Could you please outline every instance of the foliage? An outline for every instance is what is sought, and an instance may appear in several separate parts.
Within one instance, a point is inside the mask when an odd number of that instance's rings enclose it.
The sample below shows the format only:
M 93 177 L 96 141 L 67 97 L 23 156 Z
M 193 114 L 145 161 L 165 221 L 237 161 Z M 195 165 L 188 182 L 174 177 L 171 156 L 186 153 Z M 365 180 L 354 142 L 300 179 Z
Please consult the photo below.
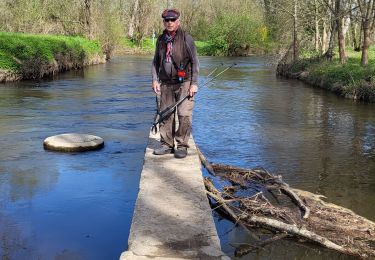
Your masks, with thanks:
M 236 14 L 221 14 L 209 28 L 208 35 L 208 40 L 210 44 L 209 49 L 209 54 L 214 55 L 231 55 L 236 54 L 239 50 L 244 50 L 248 51 L 250 48 L 255 49 L 264 49 L 268 43 L 268 36 L 267 29 L 261 22 L 254 20 L 252 16 L 245 14 L 240 15 Z
M 96 21 L 97 26 L 96 33 L 96 37 L 101 44 L 103 52 L 106 54 L 107 59 L 110 59 L 114 50 L 120 42 L 123 33 L 123 29 L 121 23 L 121 22 L 118 18 L 116 9 L 112 8 L 108 5 L 106 5 L 100 10 L 101 14 Z
M 0 5 L 0 31 L 42 34 L 55 34 L 77 36 L 77 35 L 99 40 L 105 52 L 109 58 L 112 52 L 120 43 L 124 37 L 130 37 L 136 44 L 138 49 L 142 50 L 146 48 L 144 39 L 150 38 L 153 32 L 160 34 L 164 28 L 160 14 L 169 5 L 180 10 L 182 26 L 197 40 L 208 41 L 208 32 L 211 32 L 212 44 L 206 46 L 204 52 L 208 54 L 226 54 L 239 47 L 266 48 L 263 44 L 268 38 L 268 28 L 262 25 L 262 8 L 257 0 L 240 0 L 230 3 L 225 0 L 206 1 L 200 0 L 178 0 L 172 1 L 148 0 L 33 0 L 1 0 Z M 233 39 L 228 31 L 218 31 L 222 25 L 230 25 L 232 30 L 236 29 L 235 34 L 241 30 L 240 37 Z M 228 44 L 218 40 L 232 40 Z M 215 34 L 219 34 L 221 38 L 215 39 Z M 245 18 L 241 24 L 240 17 Z M 215 26 L 216 21 L 222 23 Z M 245 35 L 248 31 L 251 35 Z M 232 24 L 230 19 L 234 19 Z
M 15 71 L 19 69 L 23 62 L 37 57 L 42 60 L 49 62 L 53 60 L 56 54 L 68 54 L 81 60 L 87 58 L 102 52 L 99 44 L 97 41 L 91 41 L 82 37 L 74 36 L 76 37 L 45 35 L 40 35 L 17 33 L 12 33 L 0 32 L 0 69 L 7 69 Z
M 346 64 L 340 64 L 338 56 L 331 61 L 322 58 L 318 58 L 314 55 L 295 62 L 291 68 L 290 72 L 294 74 L 298 74 L 304 71 L 307 71 L 309 75 L 307 81 L 312 84 L 317 85 L 348 96 L 355 97 L 358 99 L 375 101 L 375 47 L 370 48 L 369 55 L 370 58 L 368 66 L 364 67 L 360 65 L 361 58 L 360 53 L 354 51 L 348 48 L 346 49 L 347 59 Z
M 136 41 L 132 39 L 126 37 L 121 39 L 119 47 L 123 49 L 121 50 L 124 52 L 130 53 L 135 52 L 140 53 L 153 54 L 155 50 L 156 39 L 156 37 L 154 42 L 153 44 L 152 38 L 145 38 L 141 41 L 140 48 L 138 45 Z M 209 51 L 211 47 L 210 43 L 202 41 L 195 41 L 196 48 L 199 55 L 209 55 Z
M 195 41 L 195 43 L 197 50 L 198 55 L 204 55 L 209 56 L 211 52 L 212 48 L 213 49 L 210 43 L 209 42 L 201 41 Z
M 309 63 L 308 68 L 312 73 L 318 76 L 324 75 L 329 78 L 331 78 L 336 81 L 339 81 L 345 84 L 347 84 L 358 81 L 364 79 L 369 79 L 375 76 L 375 47 L 372 47 L 369 52 L 370 61 L 370 65 L 366 67 L 360 66 L 360 60 L 361 58 L 360 53 L 354 51 L 348 48 L 346 50 L 347 56 L 347 60 L 346 64 L 341 65 L 338 60 L 338 56 L 331 61 L 316 60 L 313 56 L 307 57 L 316 62 Z
M 164 28 L 160 15 L 164 8 L 170 7 L 180 9 L 182 26 L 197 40 L 211 42 L 202 49 L 205 54 L 216 55 L 243 55 L 253 52 L 259 53 L 271 51 L 275 52 L 287 50 L 293 41 L 298 48 L 302 58 L 306 57 L 304 51 L 314 51 L 321 54 L 326 52 L 330 42 L 337 44 L 338 40 L 330 41 L 329 33 L 337 37 L 337 32 L 332 32 L 336 15 L 346 19 L 351 16 L 350 23 L 346 29 L 346 44 L 358 49 L 363 45 L 362 14 L 367 9 L 353 8 L 354 4 L 367 2 L 363 0 L 328 1 L 310 0 L 299 1 L 295 0 L 238 0 L 234 1 L 220 0 L 177 0 L 171 1 L 155 0 L 17 0 L 1 0 L 0 5 L 0 31 L 44 34 L 77 35 L 99 40 L 103 47 L 104 52 L 110 57 L 112 52 L 117 46 L 122 38 L 129 37 L 135 41 L 139 49 L 143 49 L 144 39 L 151 37 L 152 33 L 160 34 Z M 335 9 L 335 4 L 341 2 L 340 8 Z
M 119 52 L 132 53 L 137 52 L 135 53 L 150 54 L 154 53 L 155 47 L 156 39 L 155 39 L 153 44 L 152 38 L 143 38 L 139 44 L 135 39 L 131 39 L 127 37 L 121 39 L 119 46 Z

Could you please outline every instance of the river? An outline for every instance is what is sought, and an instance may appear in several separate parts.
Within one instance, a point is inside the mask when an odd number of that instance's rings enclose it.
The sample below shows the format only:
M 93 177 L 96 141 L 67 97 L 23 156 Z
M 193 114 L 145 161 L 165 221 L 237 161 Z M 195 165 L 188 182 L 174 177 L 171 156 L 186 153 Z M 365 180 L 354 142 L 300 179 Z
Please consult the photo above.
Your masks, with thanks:
M 153 118 L 155 100 L 150 88 L 150 56 L 124 56 L 105 64 L 60 74 L 54 80 L 30 81 L 0 85 L 0 191 L 0 256 L 4 259 L 117 259 L 126 247 L 150 124 Z M 210 161 L 230 164 L 242 167 L 262 167 L 276 174 L 280 174 L 291 186 L 325 195 L 330 201 L 349 208 L 371 220 L 375 220 L 375 105 L 355 103 L 319 89 L 311 88 L 297 81 L 278 79 L 271 67 L 266 66 L 263 58 L 254 57 L 240 58 L 223 58 L 201 57 L 201 82 L 214 67 L 222 69 L 234 62 L 239 64 L 223 74 L 211 85 L 200 89 L 194 111 L 193 134 L 196 142 Z M 103 150 L 81 153 L 63 153 L 44 151 L 42 143 L 47 136 L 69 132 L 86 133 L 100 136 L 106 141 Z M 292 242 L 279 242 L 243 259 L 320 259 L 324 258 L 343 259 L 341 255 L 318 248 L 297 245 Z M 215 221 L 224 251 L 232 257 L 233 244 L 251 241 L 244 231 L 214 214 Z

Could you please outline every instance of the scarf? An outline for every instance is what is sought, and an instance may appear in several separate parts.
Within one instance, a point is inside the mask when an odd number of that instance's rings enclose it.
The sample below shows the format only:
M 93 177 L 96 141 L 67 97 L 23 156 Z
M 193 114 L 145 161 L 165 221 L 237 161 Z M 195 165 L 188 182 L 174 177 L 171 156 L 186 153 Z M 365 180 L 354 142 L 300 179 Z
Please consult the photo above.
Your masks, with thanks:
M 173 43 L 176 33 L 174 32 L 170 34 L 168 33 L 165 34 L 165 40 L 167 44 L 166 55 L 166 62 L 170 63 L 172 62 L 171 58 L 173 46 Z

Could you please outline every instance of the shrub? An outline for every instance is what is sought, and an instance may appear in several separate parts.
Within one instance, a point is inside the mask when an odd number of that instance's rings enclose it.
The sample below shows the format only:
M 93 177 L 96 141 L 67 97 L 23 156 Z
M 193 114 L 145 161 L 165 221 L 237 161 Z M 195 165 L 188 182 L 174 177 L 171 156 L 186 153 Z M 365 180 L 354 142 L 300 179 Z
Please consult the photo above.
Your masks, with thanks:
M 208 54 L 213 55 L 229 55 L 227 56 L 235 55 L 244 50 L 248 52 L 252 49 L 267 49 L 269 39 L 267 27 L 247 14 L 223 14 L 218 16 L 208 29 L 208 39 L 209 45 L 207 47 Z

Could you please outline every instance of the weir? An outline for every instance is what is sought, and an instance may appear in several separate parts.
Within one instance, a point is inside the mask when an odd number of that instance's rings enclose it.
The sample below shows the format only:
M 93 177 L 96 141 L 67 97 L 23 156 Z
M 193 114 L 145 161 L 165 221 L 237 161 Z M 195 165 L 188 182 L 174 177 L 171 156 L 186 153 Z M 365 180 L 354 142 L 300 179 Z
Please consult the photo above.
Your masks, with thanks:
M 146 149 L 143 168 L 141 175 L 140 186 L 133 217 L 128 243 L 128 250 L 122 253 L 119 260 L 144 259 L 152 258 L 159 259 L 230 259 L 221 251 L 220 243 L 213 220 L 203 181 L 200 162 L 194 140 L 190 138 L 188 156 L 183 159 L 175 159 L 173 154 L 158 156 L 152 154 L 153 150 L 159 147 L 159 134 L 154 134 L 150 132 L 148 145 Z

